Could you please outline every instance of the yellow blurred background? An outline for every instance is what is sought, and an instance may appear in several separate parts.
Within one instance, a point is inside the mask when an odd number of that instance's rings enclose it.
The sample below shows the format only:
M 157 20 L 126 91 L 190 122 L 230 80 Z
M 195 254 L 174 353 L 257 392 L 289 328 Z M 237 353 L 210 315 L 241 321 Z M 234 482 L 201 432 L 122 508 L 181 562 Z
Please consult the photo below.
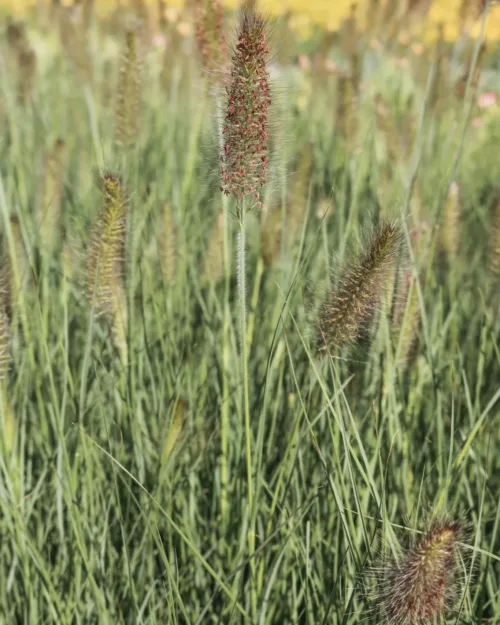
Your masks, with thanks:
M 307 33 L 315 23 L 334 31 L 350 13 L 353 5 L 352 0 L 258 0 L 258 6 L 262 11 L 271 15 L 278 15 L 290 12 L 294 15 L 293 22 L 298 30 Z M 423 23 L 425 32 L 431 33 L 438 24 L 444 24 L 446 39 L 452 40 L 458 37 L 463 28 L 464 7 L 469 6 L 467 12 L 471 18 L 466 24 L 468 32 L 477 37 L 480 31 L 480 21 L 477 17 L 482 0 L 421 0 L 417 2 L 413 0 L 412 5 L 417 7 L 414 11 L 415 15 L 412 22 L 416 27 Z M 500 39 L 500 2 L 491 2 L 486 25 L 486 35 L 488 39 Z M 109 0 L 94 0 L 94 5 L 99 13 L 104 13 L 115 8 L 119 5 L 125 6 L 144 1 L 156 10 L 159 3 L 158 0 Z M 21 14 L 29 8 L 44 0 L 0 0 L 0 7 L 6 11 Z M 372 0 L 357 0 L 356 7 L 357 20 L 362 26 L 370 17 L 370 7 L 374 4 L 385 5 L 389 0 L 382 0 L 377 3 Z M 165 0 L 166 6 L 178 7 L 185 5 L 185 0 Z M 392 4 L 404 11 L 410 0 L 392 0 Z M 241 0 L 223 0 L 223 4 L 229 8 L 241 5 Z M 72 4 L 72 0 L 60 0 L 62 4 Z

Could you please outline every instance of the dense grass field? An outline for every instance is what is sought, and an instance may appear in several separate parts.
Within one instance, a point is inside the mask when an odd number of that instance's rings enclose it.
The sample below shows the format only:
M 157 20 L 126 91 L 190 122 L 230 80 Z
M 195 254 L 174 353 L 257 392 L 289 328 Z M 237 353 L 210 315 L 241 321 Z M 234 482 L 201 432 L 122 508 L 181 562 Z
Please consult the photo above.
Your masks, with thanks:
M 351 19 L 334 35 L 315 28 L 307 40 L 297 38 L 292 15 L 268 23 L 270 94 L 266 183 L 246 205 L 245 246 L 241 245 L 241 202 L 220 192 L 221 146 L 228 134 L 228 56 L 205 43 L 189 11 L 159 22 L 147 18 L 138 2 L 136 16 L 123 9 L 103 20 L 80 9 L 46 9 L 5 25 L 0 43 L 0 217 L 2 236 L 0 275 L 0 624 L 34 625 L 255 623 L 260 625 L 500 623 L 500 159 L 500 53 L 495 43 L 467 37 L 425 45 L 409 33 L 379 19 L 363 30 Z M 409 617 L 408 554 L 431 561 L 434 578 L 422 573 L 419 594 L 432 606 L 453 582 L 455 594 L 437 616 Z M 238 15 L 225 15 L 224 31 L 234 47 Z M 380 261 L 382 228 L 398 234 L 384 253 Z M 337 312 L 351 301 L 347 322 Z

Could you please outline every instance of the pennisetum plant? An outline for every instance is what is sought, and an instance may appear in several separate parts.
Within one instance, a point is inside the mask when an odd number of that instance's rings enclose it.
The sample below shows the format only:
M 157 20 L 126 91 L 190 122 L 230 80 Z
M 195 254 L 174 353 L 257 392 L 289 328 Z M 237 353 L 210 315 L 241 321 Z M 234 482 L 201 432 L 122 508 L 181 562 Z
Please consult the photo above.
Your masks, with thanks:
M 118 144 L 125 148 L 131 146 L 137 138 L 139 125 L 140 76 L 140 71 L 137 44 L 137 34 L 135 30 L 131 29 L 126 32 L 126 40 L 125 51 L 120 70 L 118 88 L 116 115 L 116 139 Z
M 426 532 L 415 543 L 392 558 L 385 560 L 376 572 L 377 578 L 376 611 L 385 622 L 391 625 L 427 625 L 431 623 L 443 622 L 453 605 L 460 587 L 460 568 L 461 542 L 463 535 L 463 529 L 461 523 L 451 520 L 440 520 L 433 522 Z
M 6 296 L 3 290 L 0 293 L 0 433 L 2 440 L 0 447 L 3 451 L 9 454 L 13 448 L 15 435 L 15 423 L 12 411 L 8 397 L 7 380 L 10 362 L 10 336 L 9 321 L 6 308 Z
M 401 229 L 396 221 L 384 221 L 376 229 L 366 246 L 355 260 L 342 271 L 339 278 L 325 298 L 320 311 L 317 338 L 317 347 L 320 354 L 328 354 L 354 345 L 369 328 L 389 282 L 390 283 L 397 260 L 399 247 L 401 242 Z
M 221 154 L 221 190 L 225 196 L 233 196 L 236 202 L 236 215 L 239 226 L 237 246 L 240 340 L 245 428 L 249 518 L 253 516 L 253 495 L 250 416 L 249 397 L 246 292 L 246 213 L 253 206 L 261 206 L 259 191 L 266 181 L 268 148 L 268 120 L 271 103 L 270 79 L 268 69 L 269 50 L 267 40 L 266 21 L 252 7 L 243 11 L 239 23 L 236 45 L 232 53 L 229 82 L 226 88 L 227 99 L 222 130 L 223 144 Z M 252 526 L 249 531 L 249 550 L 252 555 L 256 543 Z M 256 610 L 255 597 L 252 603 Z
M 107 172 L 102 175 L 101 183 L 104 196 L 104 208 L 95 225 L 87 257 L 87 298 L 96 317 L 104 316 L 109 319 L 116 345 L 120 353 L 121 360 L 124 365 L 128 362 L 126 333 L 128 313 L 127 299 L 125 292 L 123 271 L 125 251 L 125 238 L 127 211 L 127 202 L 123 186 L 117 175 Z
M 59 138 L 45 156 L 43 166 L 40 188 L 38 212 L 39 226 L 39 236 L 41 252 L 43 257 L 50 257 L 60 236 L 61 203 L 64 179 L 66 171 L 66 149 L 65 142 Z
M 223 12 L 220 0 L 197 0 L 195 7 L 195 32 L 199 50 L 201 55 L 203 67 L 208 70 L 218 69 L 224 63 L 227 53 L 227 46 L 224 35 L 223 28 Z

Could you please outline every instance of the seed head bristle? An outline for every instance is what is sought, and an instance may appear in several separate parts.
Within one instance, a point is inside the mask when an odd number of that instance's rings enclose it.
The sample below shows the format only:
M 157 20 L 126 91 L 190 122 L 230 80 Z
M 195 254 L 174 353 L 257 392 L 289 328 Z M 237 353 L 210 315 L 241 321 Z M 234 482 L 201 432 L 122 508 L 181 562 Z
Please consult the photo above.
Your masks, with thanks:
M 377 607 L 385 621 L 391 625 L 425 625 L 436 622 L 444 617 L 449 609 L 456 595 L 458 587 L 458 554 L 462 531 L 461 525 L 453 521 L 440 521 L 433 524 L 427 533 L 411 548 L 402 553 L 400 557 L 384 563 L 379 581 L 379 593 L 377 599 Z
M 96 315 L 108 313 L 112 315 L 116 312 L 115 305 L 115 297 L 117 289 L 122 285 L 123 275 L 126 214 L 126 201 L 125 192 L 119 179 L 115 174 L 105 173 L 102 179 L 102 188 L 104 196 L 104 209 L 94 228 L 87 261 L 87 296 L 90 304 L 94 303 Z
M 198 45 L 202 58 L 203 66 L 208 69 L 216 69 L 221 66 L 227 53 L 227 46 L 223 31 L 223 12 L 220 0 L 197 0 L 195 9 L 196 35 Z
M 224 142 L 221 155 L 221 191 L 227 195 L 232 194 L 240 200 L 245 196 L 253 196 L 260 206 L 259 189 L 266 183 L 266 177 L 268 150 L 268 123 L 269 109 L 272 101 L 267 67 L 269 52 L 266 36 L 266 24 L 261 15 L 251 11 L 244 11 L 240 23 L 236 47 L 231 58 L 232 64 L 229 84 L 227 88 L 227 104 L 223 129 Z
M 128 30 L 126 34 L 126 42 L 125 53 L 120 70 L 116 116 L 116 131 L 117 143 L 125 147 L 132 145 L 137 138 L 139 126 L 140 75 L 140 71 L 137 46 L 137 34 L 135 30 Z
M 374 316 L 375 311 L 384 293 L 386 281 L 395 264 L 401 239 L 400 228 L 396 222 L 387 221 L 382 223 L 375 232 L 369 244 L 356 261 L 345 269 L 340 278 L 336 287 L 326 297 L 320 313 L 317 346 L 319 352 L 327 353 L 332 349 L 340 349 L 346 346 L 352 346 L 367 329 Z

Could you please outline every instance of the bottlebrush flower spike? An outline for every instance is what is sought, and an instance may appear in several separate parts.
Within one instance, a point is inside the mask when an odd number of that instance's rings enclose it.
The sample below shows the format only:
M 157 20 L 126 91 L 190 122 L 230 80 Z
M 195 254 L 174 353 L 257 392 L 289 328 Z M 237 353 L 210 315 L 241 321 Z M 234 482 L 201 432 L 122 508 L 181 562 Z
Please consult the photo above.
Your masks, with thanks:
M 118 144 L 126 147 L 132 145 L 137 138 L 139 126 L 140 77 L 140 70 L 137 47 L 137 34 L 133 29 L 126 32 L 126 46 L 125 55 L 120 70 L 116 116 L 116 124 L 117 140 Z
M 221 65 L 227 53 L 227 47 L 223 31 L 223 12 L 220 0 L 197 0 L 195 12 L 196 30 L 196 36 L 202 57 L 203 66 L 208 69 L 215 69 Z
M 102 183 L 105 200 L 104 210 L 94 229 L 90 248 L 87 259 L 87 295 L 89 302 L 94 308 L 96 315 L 105 315 L 110 319 L 116 344 L 120 350 L 123 363 L 127 360 L 126 344 L 127 304 L 123 282 L 125 251 L 125 231 L 127 206 L 124 188 L 116 175 L 109 173 L 103 175 Z
M 232 56 L 232 65 L 229 85 L 227 89 L 227 104 L 223 129 L 224 142 L 221 157 L 222 192 L 228 195 L 233 194 L 240 200 L 247 195 L 252 195 L 259 204 L 259 188 L 265 184 L 268 152 L 268 121 L 269 109 L 272 101 L 267 66 L 269 51 L 266 39 L 266 25 L 261 15 L 250 11 L 245 11 L 241 20 L 236 48 Z
M 397 558 L 383 564 L 377 606 L 386 622 L 392 625 L 424 625 L 440 622 L 452 605 L 459 587 L 459 571 L 458 566 L 459 542 L 462 537 L 462 528 L 459 523 L 447 520 L 434 523 L 424 537 L 414 546 Z
M 366 249 L 352 265 L 346 268 L 339 280 L 336 288 L 325 298 L 320 315 L 317 341 L 318 351 L 326 353 L 331 349 L 353 345 L 367 328 L 380 301 L 395 265 L 402 232 L 396 222 L 386 221 L 379 226 Z

